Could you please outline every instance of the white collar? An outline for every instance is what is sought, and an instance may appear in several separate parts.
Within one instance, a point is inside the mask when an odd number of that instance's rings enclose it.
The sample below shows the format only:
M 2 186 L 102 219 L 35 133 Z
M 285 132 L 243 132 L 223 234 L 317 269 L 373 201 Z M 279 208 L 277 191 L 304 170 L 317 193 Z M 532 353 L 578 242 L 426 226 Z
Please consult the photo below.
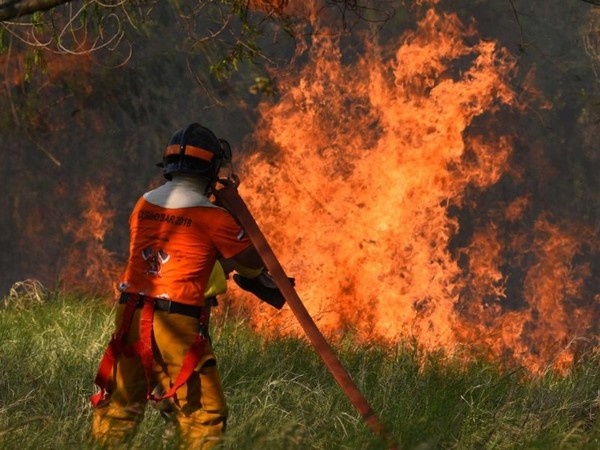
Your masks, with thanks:
M 217 207 L 211 203 L 205 194 L 207 185 L 206 180 L 197 177 L 181 175 L 176 175 L 172 180 L 168 181 L 158 188 L 144 194 L 143 198 L 150 203 L 165 208 L 175 209 L 201 206 L 204 207 Z

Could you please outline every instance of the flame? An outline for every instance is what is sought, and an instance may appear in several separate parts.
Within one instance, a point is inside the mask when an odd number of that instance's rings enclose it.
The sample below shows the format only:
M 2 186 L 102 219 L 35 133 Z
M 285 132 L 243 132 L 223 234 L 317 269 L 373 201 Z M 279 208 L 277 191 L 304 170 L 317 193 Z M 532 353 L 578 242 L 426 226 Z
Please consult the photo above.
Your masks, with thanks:
M 535 318 L 528 323 L 529 327 L 523 337 L 530 342 L 527 358 L 534 360 L 526 364 L 540 370 L 544 368 L 535 365 L 540 363 L 534 359 L 538 354 L 541 361 L 552 361 L 558 369 L 564 369 L 573 362 L 574 353 L 568 348 L 577 343 L 574 337 L 585 336 L 594 327 L 594 317 L 577 303 L 586 297 L 584 282 L 591 277 L 591 268 L 589 263 L 577 263 L 577 257 L 582 250 L 582 238 L 592 243 L 595 237 L 591 231 L 573 224 L 570 231 L 562 229 L 560 225 L 552 223 L 548 218 L 542 217 L 536 221 L 534 237 L 531 252 L 538 257 L 528 271 L 525 280 L 525 297 Z
M 521 176 L 509 164 L 514 145 L 512 136 L 493 131 L 497 116 L 522 113 L 524 95 L 517 96 L 509 84 L 515 70 L 515 58 L 494 42 L 479 39 L 474 25 L 465 26 L 455 14 L 441 14 L 429 8 L 415 30 L 405 34 L 390 58 L 382 57 L 389 50 L 367 43 L 365 52 L 348 59 L 327 29 L 317 29 L 307 57 L 309 61 L 284 87 L 281 99 L 275 104 L 261 104 L 262 121 L 252 143 L 261 150 L 244 159 L 242 193 L 288 273 L 296 278 L 298 292 L 321 329 L 331 335 L 349 329 L 360 339 L 397 340 L 415 337 L 425 349 L 485 353 L 538 371 L 552 362 L 560 370 L 574 358 L 569 348 L 570 339 L 593 326 L 588 321 L 577 327 L 566 324 L 569 314 L 580 309 L 564 300 L 582 295 L 582 283 L 591 274 L 589 266 L 572 267 L 580 241 L 546 216 L 537 219 L 533 228 L 525 233 L 517 226 L 529 210 L 530 198 L 523 194 L 484 220 L 475 219 L 473 232 L 463 230 L 464 212 L 473 206 L 473 195 L 495 186 L 503 176 Z M 256 305 L 253 309 L 254 325 L 293 334 L 299 331 L 289 310 L 276 316 Z M 519 298 L 508 298 L 513 264 L 519 264 L 524 273 Z M 535 264 L 524 260 L 525 254 L 535 257 Z M 525 89 L 530 101 L 536 90 Z
M 61 283 L 64 289 L 71 291 L 83 291 L 96 294 L 106 294 L 117 278 L 119 269 L 114 253 L 105 248 L 106 232 L 112 228 L 114 216 L 114 212 L 106 203 L 106 188 L 102 185 L 95 186 L 90 183 L 85 183 L 81 193 L 81 200 L 83 204 L 83 210 L 80 220 L 66 222 L 63 227 L 64 233 L 71 238 L 71 243 L 64 253 L 65 261 L 60 273 Z
M 531 233 L 512 236 L 504 247 L 494 246 L 495 251 L 482 251 L 489 264 L 473 259 L 476 253 L 469 251 L 474 275 L 469 281 L 473 286 L 491 286 L 495 283 L 503 287 L 503 291 L 490 295 L 497 300 L 488 304 L 473 302 L 466 306 L 471 318 L 468 329 L 463 327 L 463 340 L 483 343 L 494 358 L 515 361 L 535 372 L 541 372 L 550 367 L 564 373 L 574 362 L 575 358 L 590 341 L 589 337 L 596 335 L 595 326 L 596 318 L 588 307 L 596 302 L 594 296 L 588 292 L 585 283 L 593 276 L 590 264 L 579 259 L 584 253 L 584 242 L 593 243 L 597 241 L 591 229 L 573 223 L 568 227 L 554 223 L 545 213 L 535 221 Z M 493 272 L 485 267 L 498 267 L 504 264 L 515 264 L 512 276 L 517 276 L 518 271 L 523 271 L 523 303 L 511 305 L 505 289 L 507 280 L 499 276 L 486 285 L 486 280 L 476 277 Z M 491 233 L 478 236 L 471 245 L 482 250 L 482 242 L 503 242 L 495 228 Z M 509 261 L 505 253 L 513 254 Z M 485 269 L 478 272 L 477 267 Z

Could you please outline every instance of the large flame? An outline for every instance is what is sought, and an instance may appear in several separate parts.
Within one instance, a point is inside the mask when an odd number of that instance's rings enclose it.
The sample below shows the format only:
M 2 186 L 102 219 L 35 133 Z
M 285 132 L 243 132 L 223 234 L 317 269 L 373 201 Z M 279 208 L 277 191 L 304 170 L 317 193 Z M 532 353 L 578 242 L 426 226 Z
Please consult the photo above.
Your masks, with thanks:
M 306 66 L 290 81 L 280 102 L 261 105 L 262 121 L 253 144 L 261 149 L 245 160 L 241 190 L 288 273 L 297 278 L 297 290 L 320 327 L 330 333 L 351 329 L 361 339 L 399 340 L 414 337 L 427 349 L 476 350 L 539 370 L 552 363 L 562 369 L 573 357 L 568 343 L 592 326 L 584 317 L 577 327 L 569 325 L 569 316 L 581 306 L 567 300 L 583 295 L 581 288 L 590 268 L 571 265 L 582 241 L 566 227 L 552 223 L 552 217 L 539 217 L 530 231 L 509 233 L 507 227 L 524 219 L 530 200 L 526 194 L 500 207 L 502 217 L 474 218 L 470 234 L 461 229 L 461 211 L 471 208 L 469 193 L 483 193 L 509 172 L 514 140 L 495 123 L 500 115 L 521 114 L 522 103 L 509 84 L 515 68 L 515 58 L 494 42 L 479 39 L 475 27 L 463 25 L 456 15 L 428 10 L 414 31 L 405 34 L 391 58 L 380 56 L 387 52 L 372 45 L 362 56 L 344 57 L 335 39 L 323 28 L 315 33 Z M 254 324 L 282 331 L 298 331 L 290 311 L 274 316 L 271 312 L 255 306 Z M 506 296 L 513 271 L 524 270 L 519 299 Z

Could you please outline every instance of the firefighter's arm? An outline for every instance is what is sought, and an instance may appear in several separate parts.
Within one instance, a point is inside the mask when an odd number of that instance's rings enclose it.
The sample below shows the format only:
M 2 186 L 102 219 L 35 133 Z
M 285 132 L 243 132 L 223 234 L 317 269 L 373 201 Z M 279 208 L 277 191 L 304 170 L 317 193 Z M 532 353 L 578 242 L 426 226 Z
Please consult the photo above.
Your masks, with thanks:
M 247 278 L 252 279 L 258 277 L 264 270 L 264 265 L 260 256 L 252 244 L 230 259 L 228 266 L 230 273 L 233 269 L 239 274 Z
M 258 253 L 252 245 L 226 262 L 221 262 L 228 268 L 238 273 L 233 274 L 233 279 L 239 287 L 253 294 L 261 300 L 278 309 L 281 309 L 285 303 L 285 299 L 269 273 L 264 267 L 263 263 Z M 290 282 L 294 283 L 294 279 L 290 278 Z

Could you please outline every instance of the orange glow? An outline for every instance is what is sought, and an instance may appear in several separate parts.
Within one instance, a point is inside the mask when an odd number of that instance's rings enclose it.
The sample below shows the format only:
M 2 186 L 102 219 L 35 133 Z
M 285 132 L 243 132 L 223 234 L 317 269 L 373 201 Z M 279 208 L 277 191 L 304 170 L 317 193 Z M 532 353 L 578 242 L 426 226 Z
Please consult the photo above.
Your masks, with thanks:
M 64 232 L 72 238 L 65 251 L 66 258 L 64 266 L 60 269 L 61 283 L 64 289 L 71 291 L 79 290 L 96 294 L 104 294 L 117 278 L 120 268 L 115 260 L 115 255 L 104 247 L 106 232 L 112 228 L 114 215 L 106 203 L 106 190 L 104 186 L 94 186 L 88 183 L 82 189 L 83 212 L 80 220 L 68 222 L 64 226 Z
M 288 4 L 290 0 L 249 0 L 248 5 L 250 9 L 264 11 L 268 13 L 273 12 L 280 12 L 284 11 Z
M 392 58 L 384 60 L 375 46 L 354 62 L 344 62 L 336 41 L 324 30 L 314 36 L 308 63 L 286 84 L 282 98 L 275 104 L 261 104 L 262 121 L 253 141 L 260 150 L 243 160 L 241 191 L 287 272 L 295 278 L 298 292 L 321 329 L 331 335 L 350 329 L 360 340 L 396 340 L 414 337 L 425 349 L 485 354 L 538 371 L 550 364 L 562 371 L 574 357 L 568 342 L 591 324 L 569 325 L 569 315 L 578 309 L 568 299 L 582 294 L 581 283 L 589 273 L 589 267 L 573 267 L 571 263 L 578 250 L 578 240 L 548 218 L 538 217 L 531 234 L 506 229 L 506 224 L 522 222 L 531 202 L 527 194 L 513 200 L 499 215 L 477 220 L 467 243 L 453 251 L 453 239 L 462 232 L 460 221 L 448 208 L 465 208 L 471 204 L 467 192 L 482 192 L 498 183 L 502 176 L 513 171 L 509 165 L 514 140 L 494 122 L 494 115 L 505 111 L 520 114 L 524 106 L 509 85 L 515 69 L 515 59 L 494 42 L 479 40 L 474 26 L 466 27 L 454 14 L 441 15 L 430 8 L 415 30 L 404 35 Z M 286 333 L 299 332 L 289 309 L 278 314 L 249 300 L 254 326 Z M 507 298 L 507 287 L 512 280 L 511 264 L 520 264 L 524 272 L 521 298 Z M 536 263 L 525 263 L 524 254 L 536 255 Z

